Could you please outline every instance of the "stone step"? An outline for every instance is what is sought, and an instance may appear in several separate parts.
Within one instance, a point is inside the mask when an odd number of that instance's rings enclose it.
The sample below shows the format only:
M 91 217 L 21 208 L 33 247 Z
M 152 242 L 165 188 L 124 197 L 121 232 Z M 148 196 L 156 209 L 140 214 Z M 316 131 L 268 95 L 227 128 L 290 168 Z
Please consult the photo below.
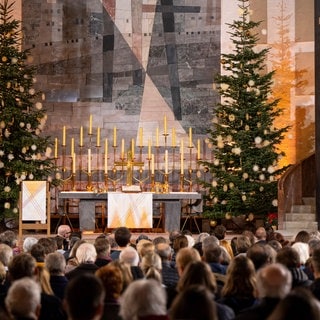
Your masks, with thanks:
M 293 205 L 291 208 L 291 213 L 315 213 L 315 207 L 311 205 Z
M 318 230 L 318 224 L 317 222 L 303 221 L 285 221 L 283 224 L 283 228 L 286 230 L 299 230 L 299 231 L 303 230 L 310 231 L 314 231 Z
M 285 221 L 295 221 L 299 222 L 300 221 L 304 221 L 315 222 L 316 220 L 316 218 L 315 213 L 286 213 L 285 216 Z
M 314 197 L 303 197 L 302 200 L 305 205 L 310 205 L 315 207 L 316 205 L 316 198 Z

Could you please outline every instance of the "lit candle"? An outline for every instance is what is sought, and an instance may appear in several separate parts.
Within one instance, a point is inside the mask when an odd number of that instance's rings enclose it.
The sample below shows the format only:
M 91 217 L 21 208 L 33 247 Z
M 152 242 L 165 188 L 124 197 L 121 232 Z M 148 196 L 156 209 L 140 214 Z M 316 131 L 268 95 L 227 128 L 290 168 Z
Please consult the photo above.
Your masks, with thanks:
M 164 133 L 166 136 L 167 132 L 167 118 L 165 114 L 164 119 Z
M 90 115 L 89 120 L 89 135 L 93 134 L 92 133 L 92 115 Z
M 114 126 L 113 135 L 113 147 L 116 147 L 117 145 L 117 131 L 116 126 Z
M 172 128 L 172 147 L 176 147 L 176 137 L 175 128 Z
M 139 146 L 142 147 L 143 145 L 143 129 L 141 126 L 139 129 Z
M 80 129 L 80 144 L 79 142 L 80 147 L 83 147 L 83 126 L 81 126 Z
M 108 141 L 106 137 L 105 142 L 105 152 L 104 165 L 104 169 L 105 173 L 107 173 L 108 159 Z
M 180 170 L 181 174 L 184 174 L 184 156 L 183 152 L 181 152 L 180 159 Z
M 151 174 L 154 174 L 155 167 L 154 166 L 154 154 L 152 154 L 151 157 Z
M 96 146 L 99 147 L 100 147 L 100 127 L 97 127 L 97 142 Z
M 182 171 L 180 171 L 182 175 L 184 172 L 184 144 L 183 140 L 181 140 L 180 149 L 180 169 Z
M 121 158 L 124 159 L 124 139 L 122 139 L 121 142 Z
M 72 156 L 72 173 L 75 174 L 76 172 L 76 153 L 73 153 Z
M 159 129 L 157 126 L 156 131 L 156 147 L 159 147 Z
M 62 142 L 62 146 L 66 146 L 66 128 L 67 127 L 63 126 L 63 133 Z
M 91 173 L 91 149 L 88 149 L 88 173 Z
M 151 159 L 151 141 L 149 138 L 148 143 L 148 159 Z
M 54 153 L 54 158 L 57 159 L 58 157 L 58 140 L 59 139 L 55 138 L 55 142 Z
M 198 139 L 197 142 L 197 158 L 199 161 L 200 157 L 200 139 Z
M 134 159 L 135 155 L 135 142 L 133 138 L 132 137 L 131 146 L 131 156 L 132 154 L 131 158 Z
M 189 131 L 189 147 L 192 147 L 192 129 L 190 126 Z
M 73 156 L 74 152 L 74 138 L 71 138 L 71 148 L 70 152 L 71 158 Z
M 165 174 L 168 174 L 168 150 L 165 150 Z

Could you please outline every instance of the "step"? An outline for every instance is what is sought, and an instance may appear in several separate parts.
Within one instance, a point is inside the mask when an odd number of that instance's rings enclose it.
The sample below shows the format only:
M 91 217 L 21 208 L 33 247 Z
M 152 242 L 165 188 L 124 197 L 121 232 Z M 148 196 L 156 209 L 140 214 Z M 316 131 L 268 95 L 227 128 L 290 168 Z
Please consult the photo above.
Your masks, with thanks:
M 316 217 L 315 213 L 286 213 L 285 216 L 285 221 L 297 221 L 297 222 L 301 221 L 305 221 L 314 222 L 316 221 Z
M 316 205 L 316 198 L 314 197 L 303 197 L 302 200 L 305 205 L 310 205 L 315 207 Z
M 284 221 L 283 224 L 283 229 L 288 230 L 299 230 L 314 231 L 318 230 L 318 224 L 317 222 L 303 221 Z
M 316 212 L 315 207 L 316 206 L 308 205 L 293 205 L 291 208 L 291 212 L 294 213 L 314 213 Z

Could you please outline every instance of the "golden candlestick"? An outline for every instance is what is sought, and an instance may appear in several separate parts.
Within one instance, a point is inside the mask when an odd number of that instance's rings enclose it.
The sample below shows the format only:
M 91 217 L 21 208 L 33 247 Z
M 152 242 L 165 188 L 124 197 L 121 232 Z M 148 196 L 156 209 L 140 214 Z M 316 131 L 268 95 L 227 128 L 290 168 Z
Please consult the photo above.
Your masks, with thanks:
M 91 171 L 90 174 L 88 171 L 87 176 L 87 183 L 86 190 L 89 191 L 93 191 L 94 187 L 93 189 L 92 179 L 92 175 Z
M 151 192 L 155 192 L 155 175 L 153 174 L 151 174 Z
M 184 174 L 182 174 L 184 173 L 180 174 L 180 192 L 184 192 Z
M 104 192 L 108 192 L 108 174 L 106 171 L 104 174 Z
M 169 193 L 169 183 L 168 179 L 169 175 L 167 172 L 165 175 L 164 173 L 164 182 L 163 189 L 163 193 Z
M 72 173 L 71 179 L 72 187 L 72 191 L 76 191 L 76 174 L 74 173 Z

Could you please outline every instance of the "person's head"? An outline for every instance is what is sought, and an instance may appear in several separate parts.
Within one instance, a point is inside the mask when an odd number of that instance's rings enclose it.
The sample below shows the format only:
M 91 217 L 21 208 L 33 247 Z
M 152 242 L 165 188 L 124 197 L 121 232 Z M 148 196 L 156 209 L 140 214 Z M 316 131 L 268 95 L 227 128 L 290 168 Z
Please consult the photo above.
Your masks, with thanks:
M 155 246 L 159 244 L 160 243 L 164 243 L 168 244 L 169 242 L 165 237 L 161 236 L 156 236 L 158 237 L 155 237 L 152 241 Z
M 230 263 L 227 269 L 226 280 L 223 288 L 222 289 L 222 295 L 225 296 L 241 295 L 246 296 L 254 296 L 256 287 L 256 283 L 255 270 L 253 263 L 249 258 L 243 255 L 239 255 L 234 258 Z
M 74 238 L 71 238 L 70 242 L 70 246 L 71 250 L 70 251 L 69 258 L 75 258 L 76 256 L 76 252 L 80 245 L 84 243 L 86 243 L 87 242 L 83 239 L 72 237 Z
M 151 242 L 153 241 L 143 239 L 142 240 L 141 239 L 137 245 L 137 249 L 136 247 L 138 253 L 141 259 L 145 254 L 146 254 L 150 252 L 154 252 L 155 248 L 155 245 Z
M 269 241 L 268 240 L 268 245 L 270 245 L 277 253 L 282 247 L 282 246 L 280 242 L 274 239 Z
M 299 287 L 293 290 L 279 302 L 271 314 L 268 318 L 268 320 L 288 320 L 286 319 L 295 320 L 305 319 L 312 320 L 316 320 L 320 319 L 320 306 L 319 302 L 312 294 L 308 289 Z
M 41 244 L 37 242 L 32 247 L 30 251 L 30 254 L 35 258 L 37 262 L 44 262 L 45 256 L 46 255 L 45 251 L 45 247 Z
M 251 246 L 252 245 L 250 240 L 247 236 L 243 235 L 239 235 L 236 240 L 236 249 L 238 254 L 241 253 L 246 253 Z
M 295 237 L 294 241 L 295 243 L 298 242 L 308 243 L 310 239 L 310 236 L 308 232 L 304 230 L 300 230 L 302 231 L 299 231 Z
M 179 276 L 181 276 L 184 270 L 189 263 L 193 261 L 201 261 L 201 258 L 199 253 L 196 249 L 187 247 L 179 250 L 176 257 L 176 266 Z
M 128 320 L 139 319 L 143 317 L 152 316 L 159 316 L 167 314 L 166 297 L 166 293 L 161 283 L 153 279 L 140 279 L 132 282 L 122 295 L 120 302 L 120 315 L 123 320 Z
M 204 252 L 207 246 L 211 246 L 213 244 L 219 245 L 219 239 L 217 237 L 213 236 L 207 236 L 209 237 L 205 237 L 202 241 L 202 251 Z
M 282 299 L 290 292 L 292 284 L 292 276 L 290 271 L 283 265 L 279 263 L 273 263 L 275 264 L 270 264 L 258 270 L 256 278 L 257 278 L 257 294 L 259 298 L 266 298 L 264 297 L 273 298 L 278 298 Z
M 33 237 L 26 237 L 23 242 L 23 252 L 30 252 L 31 248 L 34 244 L 38 242 L 38 239 L 37 239 Z
M 45 254 L 50 254 L 48 253 L 55 252 L 57 250 L 57 246 L 55 241 L 54 238 L 47 238 L 43 237 L 38 240 L 38 244 L 42 244 L 45 249 Z
M 285 266 L 290 269 L 291 268 L 296 268 L 300 266 L 300 258 L 298 252 L 293 248 L 289 246 L 285 246 L 287 247 L 284 247 L 277 252 L 276 258 L 276 262 L 283 264 Z
M 291 247 L 297 251 L 299 255 L 300 263 L 300 264 L 304 265 L 308 259 L 309 257 L 309 246 L 307 243 L 301 242 L 295 242 Z
M 215 276 L 211 270 L 211 269 L 207 263 L 202 261 L 193 261 L 188 264 L 180 278 L 177 285 L 177 291 L 180 292 L 192 285 L 202 285 L 208 289 L 213 294 L 215 293 L 217 288 L 217 284 Z
M 179 235 L 175 238 L 174 238 L 172 247 L 173 247 L 174 252 L 176 252 L 176 253 L 182 248 L 188 247 L 188 240 L 186 236 L 184 235 Z
M 89 243 L 82 243 L 78 248 L 76 252 L 76 257 L 79 263 L 94 263 L 97 257 L 96 249 L 95 248 L 93 244 Z
M 257 241 L 266 240 L 267 238 L 267 233 L 265 228 L 263 227 L 258 227 L 255 233 L 255 238 L 256 236 Z
M 73 278 L 69 281 L 66 287 L 65 291 L 65 295 L 63 303 L 65 309 L 68 315 L 68 318 L 74 320 L 87 320 L 100 319 L 103 312 L 104 298 L 105 294 L 103 285 L 100 279 L 94 275 L 87 273 Z
M 122 275 L 122 287 L 123 287 L 122 291 L 125 291 L 126 289 L 133 280 L 133 276 L 130 265 L 124 262 L 122 262 L 118 259 L 112 261 L 107 265 L 109 266 L 113 266 L 117 268 L 121 271 Z
M 155 247 L 155 251 L 160 257 L 163 262 L 170 261 L 171 259 L 172 254 L 172 250 L 169 244 L 167 243 L 158 243 Z
M 0 243 L 2 243 L 6 244 L 12 248 L 15 248 L 17 244 L 17 236 L 15 232 L 11 230 L 7 230 L 2 233 L 1 232 L 0 239 Z
M 14 281 L 24 277 L 30 277 L 30 278 L 34 277 L 36 268 L 36 261 L 30 254 L 26 253 L 21 253 L 19 254 L 14 256 L 9 264 L 8 271 L 9 269 L 9 275 L 11 280 Z
M 170 319 L 175 320 L 183 319 L 198 320 L 214 320 L 218 319 L 217 312 L 216 304 L 214 301 L 214 297 L 211 291 L 204 286 L 200 285 L 191 285 L 184 290 L 178 293 L 173 302 L 169 311 Z
M 245 230 L 242 232 L 242 236 L 245 236 L 249 238 L 251 245 L 253 245 L 256 241 L 256 240 L 255 236 L 253 232 L 249 230 Z
M 309 251 L 309 257 L 312 257 L 313 253 L 314 250 L 318 248 L 320 248 L 320 240 L 316 238 L 312 238 L 308 243 Z
M 149 252 L 143 256 L 140 265 L 141 269 L 146 279 L 154 279 L 160 282 L 161 284 L 162 280 L 161 272 L 162 268 L 162 262 L 160 257 L 157 253 L 153 252 Z
M 219 245 L 213 244 L 211 244 L 206 246 L 204 251 L 203 252 L 203 260 L 209 263 L 220 263 L 221 261 L 222 249 Z
M 126 227 L 120 227 L 116 229 L 114 234 L 114 238 L 119 247 L 126 247 L 130 242 L 131 237 L 131 233 L 129 229 Z
M 136 244 L 138 244 L 141 239 L 142 241 L 142 239 L 151 241 L 148 236 L 144 234 L 140 234 L 137 238 L 136 240 Z
M 200 233 L 196 239 L 196 243 L 202 243 L 204 238 L 209 237 L 210 235 L 209 233 L 203 232 L 201 233 Z
M 251 260 L 254 264 L 256 270 L 267 264 L 269 264 L 275 262 L 276 252 L 270 245 L 258 242 L 259 243 L 256 243 L 248 249 L 247 253 L 247 257 L 251 259 Z
M 119 260 L 122 262 L 129 264 L 131 266 L 138 266 L 139 264 L 139 255 L 136 249 L 131 246 L 129 246 L 122 250 L 119 256 Z
M 6 244 L 0 243 L 0 262 L 2 262 L 4 266 L 8 267 L 8 266 L 10 262 L 13 257 L 13 252 L 12 248 L 8 245 Z
M 105 289 L 105 301 L 114 301 L 119 299 L 123 290 L 123 275 L 120 269 L 115 265 L 109 264 L 98 269 L 95 273 L 96 276 L 101 280 L 103 285 Z
M 269 240 L 275 240 L 279 241 L 282 247 L 288 246 L 289 245 L 289 241 L 285 239 L 285 238 L 282 233 L 278 232 L 274 232 L 271 239 Z
M 51 275 L 64 275 L 66 266 L 66 261 L 64 255 L 59 252 L 49 253 L 45 258 L 45 266 Z
M 223 225 L 218 225 L 214 228 L 214 232 L 213 230 L 215 236 L 220 240 L 224 239 L 226 234 L 226 230 L 227 231 L 225 226 Z
M 110 254 L 110 244 L 108 239 L 106 238 L 99 237 L 95 239 L 94 246 L 96 250 L 98 258 L 100 256 L 109 256 Z
M 41 305 L 41 290 L 39 284 L 34 280 L 28 277 L 24 277 L 20 279 L 13 282 L 8 291 L 7 295 L 5 299 L 5 304 L 9 314 L 11 315 L 13 319 L 27 318 L 30 319 L 38 319 L 40 313 Z
M 69 238 L 71 234 L 71 229 L 69 225 L 63 225 L 65 224 L 61 225 L 60 225 L 57 230 L 57 235 L 65 239 Z

